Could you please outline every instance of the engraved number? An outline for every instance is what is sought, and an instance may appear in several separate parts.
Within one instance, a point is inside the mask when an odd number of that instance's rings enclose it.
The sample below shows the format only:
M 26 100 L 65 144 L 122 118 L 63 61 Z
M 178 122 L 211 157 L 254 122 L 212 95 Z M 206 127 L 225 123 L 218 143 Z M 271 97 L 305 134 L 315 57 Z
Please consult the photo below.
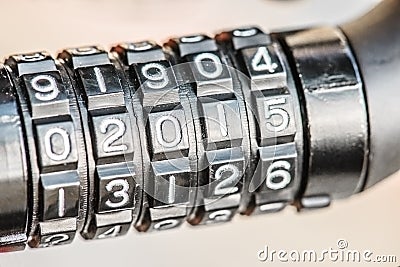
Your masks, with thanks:
M 155 89 L 161 89 L 165 87 L 169 82 L 169 76 L 168 78 L 166 67 L 160 64 L 156 63 L 149 63 L 144 66 L 141 70 L 143 76 L 147 79 L 146 83 L 150 88 Z
M 45 237 L 44 243 L 44 247 L 46 247 L 58 245 L 64 242 L 69 240 L 70 239 L 69 235 L 65 234 L 57 234 L 50 236 L 46 238 Z
M 251 65 L 254 71 L 267 71 L 270 73 L 274 73 L 277 68 L 278 68 L 278 64 L 274 62 L 272 62 L 272 59 L 266 47 L 259 47 L 252 60 L 251 61 Z
M 28 62 L 29 62 L 37 61 L 42 60 L 46 57 L 41 53 L 34 53 L 30 54 L 25 54 L 20 56 L 21 60 Z
M 266 184 L 269 189 L 275 190 L 279 190 L 285 188 L 291 181 L 291 175 L 289 172 L 291 165 L 290 163 L 286 161 L 281 160 L 275 162 L 270 165 L 267 171 L 267 173 Z
M 238 29 L 233 31 L 233 35 L 237 37 L 248 37 L 253 36 L 257 34 L 257 29 L 253 28 L 248 28 L 250 29 Z
M 238 168 L 234 165 L 230 164 L 220 166 L 216 171 L 215 174 L 215 178 L 217 181 L 223 179 L 223 180 L 216 185 L 214 190 L 214 194 L 216 195 L 220 195 L 231 194 L 236 192 L 240 189 L 236 186 L 235 186 L 238 181 L 240 177 L 240 173 Z M 227 172 L 230 176 L 224 179 L 223 178 L 223 174 Z
M 79 47 L 81 48 L 76 48 L 72 50 L 72 53 L 75 55 L 79 56 L 90 55 L 98 53 L 100 51 L 96 48 L 94 47 Z
M 276 115 L 281 117 L 281 121 L 280 124 L 274 124 L 268 121 L 266 126 L 269 131 L 273 131 L 278 132 L 285 130 L 288 127 L 290 118 L 289 119 L 289 114 L 286 110 L 281 107 L 277 107 L 277 105 L 281 105 L 286 103 L 286 98 L 277 98 L 273 99 L 267 100 L 264 103 L 264 109 L 265 117 L 267 120 L 272 118 L 272 116 Z
M 124 151 L 128 149 L 127 145 L 123 144 L 117 145 L 113 144 L 118 140 L 125 134 L 126 128 L 125 123 L 119 119 L 115 118 L 107 118 L 102 121 L 100 125 L 100 129 L 101 133 L 106 134 L 108 130 L 110 125 L 115 125 L 116 127 L 117 128 L 111 130 L 110 133 L 105 139 L 102 146 L 105 153 L 110 153 L 115 152 Z
M 156 123 L 156 134 L 158 143 L 165 147 L 170 148 L 177 146 L 180 142 L 182 138 L 181 127 L 180 123 L 179 123 L 178 119 L 172 116 L 168 115 L 169 116 L 163 116 L 158 119 Z M 174 127 L 175 132 L 174 139 L 171 140 L 164 137 L 164 134 L 162 130 L 162 127 L 164 123 L 168 122 L 168 121 L 172 123 Z
M 108 192 L 112 193 L 115 198 L 120 198 L 122 199 L 118 202 L 112 202 L 109 198 L 105 203 L 108 207 L 113 208 L 119 208 L 127 204 L 129 200 L 130 197 L 128 191 L 129 193 L 130 186 L 127 180 L 125 179 L 117 179 L 110 181 L 105 187 Z M 117 191 L 114 191 L 115 188 L 122 188 Z
M 179 225 L 179 221 L 174 219 L 169 219 L 167 220 L 166 220 L 159 222 L 154 225 L 154 229 L 157 230 L 165 230 L 173 228 Z
M 230 210 L 220 210 L 209 214 L 209 216 L 208 216 L 211 221 L 220 222 L 228 221 L 232 213 Z
M 202 35 L 195 35 L 193 36 L 189 36 L 181 37 L 180 41 L 183 43 L 194 43 L 199 42 L 205 39 L 206 38 Z
M 222 74 L 223 70 L 222 63 L 220 59 L 217 55 L 210 53 L 201 53 L 194 58 L 194 61 L 199 72 L 199 73 L 205 77 L 210 79 L 214 79 L 218 77 Z M 213 68 L 209 69 L 211 65 Z
M 129 43 L 128 42 L 127 47 L 129 50 L 138 51 L 144 51 L 152 49 L 155 45 L 152 43 L 148 41 L 141 41 L 143 42 Z
M 49 75 L 38 75 L 31 80 L 31 84 L 32 88 L 36 91 L 35 96 L 38 100 L 43 101 L 49 101 L 53 100 L 58 96 L 59 92 L 59 90 L 55 78 Z
M 121 226 L 119 225 L 117 225 L 113 227 L 104 232 L 97 237 L 98 239 L 102 239 L 111 237 L 115 237 L 119 234 L 121 230 Z
M 67 158 L 71 151 L 71 145 L 69 137 L 67 131 L 61 128 L 50 128 L 46 133 L 44 137 L 45 149 L 45 151 L 48 157 L 52 160 L 57 161 L 61 161 L 67 159 Z M 55 135 L 59 135 L 62 138 L 63 142 L 63 150 L 61 153 L 55 152 L 53 146 L 52 139 Z

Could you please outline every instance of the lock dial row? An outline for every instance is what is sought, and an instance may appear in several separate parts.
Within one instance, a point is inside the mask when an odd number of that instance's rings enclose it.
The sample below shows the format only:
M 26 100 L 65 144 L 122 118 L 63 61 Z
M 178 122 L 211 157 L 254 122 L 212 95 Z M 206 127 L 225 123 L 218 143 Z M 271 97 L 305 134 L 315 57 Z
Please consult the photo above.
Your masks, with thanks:
M 102 239 L 126 234 L 132 225 L 139 231 L 160 231 L 177 227 L 186 221 L 195 226 L 230 221 L 235 214 L 260 214 L 280 211 L 291 203 L 300 208 L 317 208 L 329 205 L 331 198 L 343 197 L 362 190 L 367 154 L 367 117 L 359 74 L 345 39 L 338 29 L 321 29 L 315 34 L 309 34 L 312 30 L 283 34 L 267 34 L 254 27 L 223 32 L 212 38 L 205 35 L 196 35 L 170 39 L 163 47 L 151 41 L 118 44 L 108 51 L 96 46 L 67 49 L 59 53 L 56 59 L 44 52 L 10 56 L 0 68 L 0 153 L 5 160 L 1 163 L 6 173 L 1 176 L 0 235 L 2 251 L 23 249 L 26 242 L 32 247 L 45 247 L 71 243 L 78 231 L 86 239 Z M 335 111 L 344 113 L 352 111 L 353 116 L 343 123 L 336 121 L 334 126 L 325 125 Z M 328 159 L 337 168 L 347 164 L 338 178 L 325 163 Z M 339 150 L 332 146 L 332 141 L 345 145 L 351 142 L 355 147 Z M 344 126 L 350 135 L 333 128 Z M 322 43 L 316 36 L 326 36 Z M 358 136 L 353 140 L 345 140 L 351 136 Z

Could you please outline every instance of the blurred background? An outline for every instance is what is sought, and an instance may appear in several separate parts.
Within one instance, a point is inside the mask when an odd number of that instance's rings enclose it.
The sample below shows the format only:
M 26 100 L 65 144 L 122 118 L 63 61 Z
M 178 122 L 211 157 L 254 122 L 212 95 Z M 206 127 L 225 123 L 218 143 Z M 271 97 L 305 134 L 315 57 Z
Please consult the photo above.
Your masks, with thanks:
M 84 241 L 78 238 L 72 245 L 0 255 L 0 267 L 23 266 L 61 267 L 80 266 L 133 266 L 137 267 L 174 266 L 222 266 L 226 267 L 245 266 L 280 266 L 285 264 L 261 262 L 257 261 L 257 252 L 267 245 L 272 249 L 297 250 L 314 249 L 318 251 L 336 247 L 337 239 L 348 240 L 349 249 L 370 250 L 377 254 L 394 255 L 400 260 L 399 196 L 400 186 L 400 175 L 394 175 L 366 192 L 343 201 L 336 201 L 330 208 L 298 214 L 291 207 L 280 213 L 254 217 L 239 216 L 231 223 L 225 225 L 204 227 L 194 229 L 189 226 L 161 233 L 139 234 L 133 230 L 124 237 L 98 241 Z M 360 0 L 356 1 L 340 0 L 204 0 L 200 1 L 176 0 L 121 0 L 117 1 L 93 0 L 77 1 L 23 0 L 17 1 L 0 1 L 2 18 L 0 54 L 3 58 L 12 53 L 28 52 L 38 50 L 47 50 L 54 54 L 62 48 L 82 45 L 97 44 L 107 47 L 118 42 L 151 39 L 162 42 L 173 36 L 202 32 L 212 34 L 222 29 L 248 25 L 258 25 L 264 29 L 277 30 L 293 27 L 341 23 L 362 14 L 376 4 L 378 0 Z M 336 263 L 331 266 L 356 266 L 354 263 Z M 400 264 L 375 264 L 371 262 L 371 266 L 396 266 Z M 294 266 L 310 266 L 297 262 Z M 330 266 L 327 262 L 322 266 Z

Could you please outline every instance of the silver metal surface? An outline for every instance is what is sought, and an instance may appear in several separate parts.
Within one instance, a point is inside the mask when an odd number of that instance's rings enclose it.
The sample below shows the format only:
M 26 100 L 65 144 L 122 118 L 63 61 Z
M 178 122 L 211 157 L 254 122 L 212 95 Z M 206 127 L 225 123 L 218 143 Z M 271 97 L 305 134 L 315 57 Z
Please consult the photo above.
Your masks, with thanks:
M 179 227 L 186 219 L 193 226 L 231 221 L 237 210 L 246 215 L 281 211 L 286 205 L 300 203 L 300 208 L 313 208 L 317 205 L 327 206 L 332 198 L 348 196 L 362 189 L 365 170 L 367 132 L 365 107 L 358 70 L 342 35 L 335 29 L 318 29 L 285 35 L 287 48 L 292 54 L 304 93 L 298 94 L 292 70 L 276 35 L 271 36 L 253 27 L 222 32 L 213 39 L 202 34 L 172 39 L 163 48 L 150 41 L 117 45 L 110 54 L 101 48 L 93 46 L 65 50 L 58 55 L 68 72 L 68 78 L 57 67 L 48 54 L 38 53 L 26 56 L 13 56 L 7 62 L 13 71 L 19 71 L 22 82 L 18 88 L 20 96 L 28 95 L 27 102 L 21 101 L 32 142 L 30 151 L 37 151 L 37 162 L 32 165 L 33 193 L 40 195 L 34 202 L 33 230 L 29 234 L 32 247 L 43 247 L 71 243 L 75 231 L 81 230 L 85 239 L 101 239 L 125 234 L 132 222 L 139 231 L 164 230 Z M 75 97 L 79 105 L 80 118 L 71 117 L 70 104 L 76 108 Z M 335 120 L 338 111 L 343 116 L 352 110 L 352 116 Z M 83 164 L 88 173 L 83 175 L 75 170 Z M 80 130 L 81 123 L 85 134 L 85 148 Z M 81 152 L 83 148 L 87 151 L 84 158 Z M 71 83 L 63 83 L 64 79 L 71 79 Z M 71 84 L 76 92 L 71 93 Z
M 297 70 L 297 75 L 303 89 L 305 107 L 305 126 L 307 130 L 309 158 L 305 161 L 309 163 L 306 170 L 307 184 L 304 194 L 306 198 L 324 196 L 332 198 L 340 198 L 347 197 L 362 190 L 366 174 L 368 162 L 368 118 L 362 84 L 355 61 L 344 36 L 337 28 L 320 28 L 302 31 L 285 36 L 285 40 L 291 51 Z M 303 202 L 299 204 L 307 208 L 315 208 L 312 206 L 306 207 Z M 320 203 L 307 201 L 307 203 Z
M 240 204 L 240 197 L 243 186 L 244 171 L 248 162 L 248 155 L 249 151 L 246 128 L 247 122 L 244 103 L 240 88 L 237 84 L 234 70 L 228 58 L 219 48 L 216 41 L 205 35 L 193 35 L 172 39 L 167 43 L 167 47 L 172 50 L 177 58 L 184 82 L 191 85 L 188 94 L 190 100 L 194 123 L 196 131 L 198 166 L 198 185 L 194 210 L 187 220 L 193 225 L 198 225 L 225 222 L 231 220 Z
M 76 81 L 74 85 L 77 95 L 85 131 L 86 148 L 88 152 L 88 172 L 90 192 L 88 198 L 88 215 L 81 235 L 87 239 L 101 239 L 125 234 L 132 222 L 139 215 L 141 199 L 141 153 L 137 127 L 135 123 L 135 116 L 131 106 L 131 98 L 128 86 L 123 81 L 123 75 L 117 69 L 107 53 L 103 49 L 94 46 L 63 50 L 58 56 L 70 70 L 70 77 Z
M 195 192 L 193 187 L 197 182 L 195 174 L 195 150 L 193 136 L 190 108 L 185 95 L 180 94 L 175 72 L 169 55 L 163 51 L 161 47 L 150 41 L 139 42 L 141 43 L 125 44 L 112 48 L 126 67 L 126 73 L 134 87 L 135 95 L 140 99 L 141 105 L 136 104 L 136 108 L 142 110 L 145 133 L 141 136 L 143 153 L 147 156 L 143 158 L 144 170 L 144 192 L 141 216 L 134 226 L 140 231 L 164 230 L 178 227 L 184 221 L 192 206 Z
M 58 244 L 66 244 L 72 242 L 79 225 L 83 223 L 86 213 L 86 198 L 87 194 L 86 171 L 86 160 L 83 139 L 81 129 L 81 118 L 77 109 L 75 94 L 62 66 L 46 53 L 39 52 L 31 54 L 11 56 L 6 61 L 10 68 L 21 106 L 28 145 L 28 150 L 30 169 L 30 180 L 32 196 L 31 216 L 29 228 L 29 246 L 34 247 L 46 247 Z
M 23 133 L 23 123 L 21 119 L 17 102 L 16 92 L 12 85 L 9 75 L 3 65 L 0 65 L 0 142 L 0 169 L 2 170 L 0 178 L 0 243 L 6 247 L 5 251 L 10 251 L 24 249 L 27 240 L 28 206 L 28 169 L 26 155 L 26 144 Z
M 259 28 L 250 27 L 237 29 L 219 34 L 216 38 L 230 51 L 238 69 L 245 73 L 239 76 L 247 108 L 251 146 L 251 162 L 250 167 L 246 172 L 246 185 L 247 197 L 243 197 L 241 213 L 245 214 L 278 211 L 294 201 L 300 186 L 301 177 L 303 137 L 299 102 L 289 66 L 278 43 L 271 40 L 271 35 L 263 33 Z M 271 204 L 280 205 L 280 209 L 270 209 Z

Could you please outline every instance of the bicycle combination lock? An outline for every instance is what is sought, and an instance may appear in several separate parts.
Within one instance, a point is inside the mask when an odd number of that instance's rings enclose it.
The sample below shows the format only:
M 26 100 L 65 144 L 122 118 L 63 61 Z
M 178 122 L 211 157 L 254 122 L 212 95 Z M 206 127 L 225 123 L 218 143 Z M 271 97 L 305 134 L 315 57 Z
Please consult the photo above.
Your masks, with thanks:
M 195 226 L 229 221 L 236 213 L 249 215 L 281 211 L 288 204 L 294 204 L 299 210 L 327 207 L 333 199 L 344 198 L 368 188 L 400 168 L 400 117 L 397 97 L 400 83 L 400 0 L 387 0 L 360 20 L 338 27 L 326 27 L 279 33 L 265 33 L 254 27 L 222 32 L 213 38 L 203 35 L 194 35 L 171 39 L 161 47 L 152 41 L 118 44 L 108 52 L 97 46 L 67 49 L 54 58 L 44 52 L 9 56 L 0 67 L 0 242 L 2 252 L 24 249 L 26 242 L 31 247 L 45 247 L 70 243 L 78 230 L 85 239 L 101 239 L 125 234 L 133 224 L 138 231 L 159 231 L 177 227 L 185 220 Z

